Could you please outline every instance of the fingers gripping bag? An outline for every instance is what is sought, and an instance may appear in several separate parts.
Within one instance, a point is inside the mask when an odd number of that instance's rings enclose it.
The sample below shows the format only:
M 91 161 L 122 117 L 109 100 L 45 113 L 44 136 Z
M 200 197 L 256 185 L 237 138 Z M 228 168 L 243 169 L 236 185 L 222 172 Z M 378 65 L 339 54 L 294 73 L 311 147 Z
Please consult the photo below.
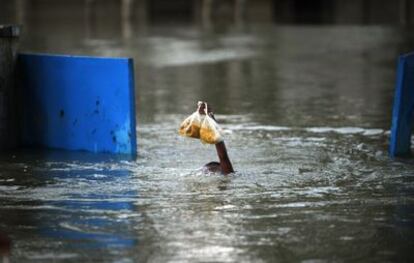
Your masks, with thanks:
M 217 123 L 208 113 L 208 107 L 206 103 L 205 108 L 205 117 L 201 125 L 200 132 L 200 139 L 203 143 L 212 144 L 216 144 L 222 141 L 223 141 L 223 137 L 221 129 Z
M 202 122 L 204 118 L 199 112 L 200 106 L 200 102 L 198 105 L 198 109 L 192 114 L 184 120 L 181 124 L 179 128 L 179 134 L 186 137 L 196 138 L 199 139 L 200 137 L 200 129 Z

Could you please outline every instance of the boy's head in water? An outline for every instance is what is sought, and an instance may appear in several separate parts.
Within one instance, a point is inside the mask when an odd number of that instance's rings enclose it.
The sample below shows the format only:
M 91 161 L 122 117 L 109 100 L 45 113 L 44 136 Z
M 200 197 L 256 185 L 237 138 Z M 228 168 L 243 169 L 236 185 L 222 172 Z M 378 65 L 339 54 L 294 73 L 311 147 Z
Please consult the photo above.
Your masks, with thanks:
M 216 149 L 219 159 L 220 162 L 210 162 L 205 165 L 204 164 L 203 170 L 207 172 L 215 172 L 213 173 L 219 172 L 226 175 L 234 172 L 230 159 L 229 159 L 224 141 L 215 144 Z M 206 102 L 200 102 L 198 103 L 199 109 L 199 113 L 203 115 L 205 115 Z M 209 116 L 215 120 L 216 120 L 213 114 L 212 109 L 209 105 L 207 108 Z
M 207 173 L 222 173 L 221 167 L 219 162 L 218 162 L 213 161 L 208 163 L 203 166 L 203 171 Z

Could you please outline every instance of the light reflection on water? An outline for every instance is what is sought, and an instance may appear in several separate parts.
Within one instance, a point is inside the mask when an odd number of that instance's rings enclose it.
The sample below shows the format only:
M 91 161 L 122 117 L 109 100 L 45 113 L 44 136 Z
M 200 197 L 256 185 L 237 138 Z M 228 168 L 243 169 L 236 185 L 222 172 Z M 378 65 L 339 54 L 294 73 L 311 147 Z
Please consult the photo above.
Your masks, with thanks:
M 0 230 L 9 235 L 13 242 L 12 259 L 16 261 L 87 261 L 98 260 L 122 262 L 146 261 L 153 262 L 215 262 L 395 261 L 412 259 L 411 249 L 413 245 L 414 164 L 412 160 L 390 161 L 386 152 L 394 77 L 395 56 L 414 43 L 402 29 L 386 27 L 331 26 L 315 27 L 283 27 L 263 26 L 242 32 L 212 33 L 205 34 L 193 28 L 157 28 L 126 41 L 98 39 L 71 39 L 64 41 L 59 36 L 40 42 L 23 41 L 25 50 L 134 57 L 136 65 L 138 156 L 136 161 L 108 156 L 77 153 L 21 151 L 2 156 L 0 164 Z M 232 176 L 203 175 L 198 168 L 216 158 L 213 148 L 178 136 L 176 125 L 194 109 L 195 102 L 201 99 L 210 101 L 216 110 L 218 119 L 226 131 L 226 143 L 237 172 Z

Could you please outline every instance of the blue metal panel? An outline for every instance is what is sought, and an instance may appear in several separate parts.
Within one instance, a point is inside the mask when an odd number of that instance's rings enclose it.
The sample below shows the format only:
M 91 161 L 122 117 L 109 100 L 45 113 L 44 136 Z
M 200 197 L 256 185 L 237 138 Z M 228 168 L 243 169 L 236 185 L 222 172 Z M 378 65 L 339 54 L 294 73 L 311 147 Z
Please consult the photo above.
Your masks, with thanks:
M 400 56 L 398 65 L 397 76 L 397 80 L 394 101 L 392 120 L 391 135 L 389 152 L 392 157 L 410 155 L 411 135 L 413 119 L 414 99 L 414 53 L 404 55 Z
M 106 58 L 50 55 L 40 54 L 20 54 L 18 58 L 22 94 L 23 100 L 22 141 L 25 146 L 37 146 L 73 150 L 84 150 L 94 152 L 102 152 L 136 154 L 135 110 L 133 60 L 128 58 Z

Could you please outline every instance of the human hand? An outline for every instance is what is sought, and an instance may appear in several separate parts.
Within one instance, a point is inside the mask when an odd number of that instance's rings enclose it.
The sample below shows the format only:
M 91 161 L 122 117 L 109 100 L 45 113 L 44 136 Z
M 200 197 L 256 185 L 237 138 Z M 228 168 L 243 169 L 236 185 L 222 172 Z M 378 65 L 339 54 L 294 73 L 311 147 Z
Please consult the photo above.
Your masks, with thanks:
M 207 102 L 199 101 L 198 104 L 198 110 L 201 115 L 205 115 L 205 113 L 206 115 L 205 110 L 207 106 L 207 111 L 209 116 L 214 120 L 216 121 L 212 108 Z
M 211 106 L 206 103 L 208 102 L 199 101 L 197 105 L 198 105 L 198 110 L 201 115 L 205 115 L 206 114 L 206 110 L 205 110 L 207 106 L 207 111 L 210 116 L 213 115 L 212 107 Z

